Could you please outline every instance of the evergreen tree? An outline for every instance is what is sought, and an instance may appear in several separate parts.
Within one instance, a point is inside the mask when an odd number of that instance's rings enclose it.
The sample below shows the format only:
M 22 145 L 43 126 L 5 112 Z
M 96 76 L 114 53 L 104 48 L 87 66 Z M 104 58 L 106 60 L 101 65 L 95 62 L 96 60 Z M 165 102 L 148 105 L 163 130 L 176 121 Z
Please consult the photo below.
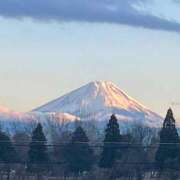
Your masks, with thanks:
M 173 116 L 173 113 L 171 109 L 169 109 L 167 113 L 166 117 L 163 124 L 163 127 L 160 132 L 160 144 L 155 157 L 156 160 L 160 166 L 160 167 L 167 167 L 167 164 L 165 165 L 165 163 L 169 163 L 167 162 L 171 163 L 171 167 L 173 166 L 172 162 L 177 162 L 177 161 L 179 157 L 179 145 L 176 143 L 179 143 L 179 138 L 177 130 L 175 124 L 175 120 Z
M 42 125 L 41 126 L 40 122 L 34 130 L 32 134 L 32 141 L 31 141 L 28 153 L 28 162 L 27 171 L 33 173 L 37 174 L 37 176 L 40 176 L 40 174 L 48 172 L 48 168 L 49 158 L 47 150 L 47 146 L 46 145 L 47 141 L 45 135 L 44 136 Z
M 10 139 L 5 133 L 1 132 L 0 133 L 0 160 L 3 164 L 4 162 L 4 170 L 7 171 L 8 177 L 7 175 L 7 180 L 9 180 L 10 176 L 10 171 L 11 167 L 10 163 L 11 164 L 17 163 L 19 159 L 18 158 L 17 154 Z
M 76 174 L 77 175 L 85 171 L 89 171 L 92 167 L 94 158 L 93 151 L 90 147 L 88 143 L 89 143 L 89 140 L 84 130 L 79 126 L 76 129 L 72 136 L 72 138 L 70 142 L 65 148 L 65 149 L 64 153 L 68 168 L 70 171 L 71 172 Z
M 17 156 L 17 154 L 9 137 L 4 133 L 0 132 L 0 158 L 1 162 L 8 163 L 16 163 L 18 159 Z
M 120 150 L 120 146 L 119 144 L 121 140 L 121 138 L 119 126 L 117 119 L 115 115 L 112 115 L 110 120 L 109 121 L 109 122 L 105 131 L 105 135 L 103 151 L 102 150 L 101 158 L 99 164 L 100 167 L 103 168 L 111 168 L 113 165 L 116 159 L 120 158 L 121 155 Z
M 18 131 L 17 131 L 12 138 L 13 143 L 16 144 L 22 144 L 23 142 L 23 146 L 15 146 L 15 149 L 17 153 L 18 151 L 19 159 L 21 159 L 24 161 L 27 161 L 28 152 L 29 148 L 28 146 L 31 140 L 31 138 L 26 132 L 20 131 L 22 132 Z

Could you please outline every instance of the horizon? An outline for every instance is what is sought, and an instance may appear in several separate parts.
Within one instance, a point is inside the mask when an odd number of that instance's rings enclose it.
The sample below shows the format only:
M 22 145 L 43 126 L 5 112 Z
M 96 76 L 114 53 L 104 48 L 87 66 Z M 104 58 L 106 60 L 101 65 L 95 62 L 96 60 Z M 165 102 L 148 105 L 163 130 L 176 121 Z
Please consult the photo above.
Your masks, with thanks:
M 27 111 L 19 111 L 11 109 L 7 108 L 9 107 L 4 107 L 0 106 L 2 110 L 3 107 L 4 109 L 4 110 L 8 112 L 9 110 L 11 111 L 24 113 L 33 111 L 35 109 L 41 108 L 41 107 L 54 101 L 57 99 L 58 99 L 68 94 L 72 94 L 71 93 L 80 89 L 93 83 L 107 83 L 105 84 L 109 83 L 115 86 L 123 93 L 143 107 L 147 108 L 148 109 L 153 111 L 152 109 L 151 109 L 142 102 L 139 101 L 135 98 L 128 94 L 129 93 L 123 90 L 124 89 L 119 88 L 119 86 L 112 81 L 108 80 L 93 80 L 95 81 L 91 81 L 85 84 L 83 84 L 79 87 L 75 88 L 77 89 L 72 89 L 67 92 L 63 94 L 59 97 L 57 97 L 46 102 L 43 102 L 35 107 L 31 107 L 33 108 Z M 171 109 L 175 112 L 174 110 L 175 109 L 171 107 L 173 106 L 169 106 L 165 111 L 164 114 L 161 114 L 154 111 L 154 112 L 161 116 L 163 118 L 164 118 L 168 109 Z M 176 118 L 176 114 L 174 113 L 174 117 Z M 178 118 L 175 120 L 179 120 L 179 118 Z M 63 114 L 63 111 L 62 112 Z
M 49 0 L 44 1 L 40 0 L 38 4 L 33 0 L 23 4 L 19 1 L 13 2 L 13 6 L 10 5 L 10 1 L 2 1 L 0 4 L 0 19 L 1 27 L 0 34 L 1 40 L 0 45 L 1 49 L 0 62 L 1 62 L 0 73 L 1 92 L 0 97 L 0 105 L 16 111 L 26 112 L 67 93 L 89 82 L 101 79 L 114 82 L 121 89 L 129 95 L 153 111 L 164 117 L 168 108 L 171 107 L 174 111 L 175 117 L 180 120 L 180 87 L 177 82 L 180 82 L 179 61 L 180 53 L 179 49 L 180 45 L 180 15 L 179 10 L 180 4 L 178 0 L 156 1 L 148 2 L 144 0 L 129 1 L 115 1 L 111 2 L 103 0 L 99 1 L 85 1 L 79 0 L 74 5 L 73 1 L 55 0 L 53 2 Z

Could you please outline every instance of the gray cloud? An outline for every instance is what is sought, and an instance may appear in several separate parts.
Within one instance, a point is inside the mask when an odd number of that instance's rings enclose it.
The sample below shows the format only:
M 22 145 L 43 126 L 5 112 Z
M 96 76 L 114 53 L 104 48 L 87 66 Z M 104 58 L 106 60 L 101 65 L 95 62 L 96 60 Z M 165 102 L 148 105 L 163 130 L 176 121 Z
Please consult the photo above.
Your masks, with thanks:
M 176 3 L 180 3 L 180 0 L 171 0 Z
M 168 20 L 152 15 L 141 12 L 137 10 L 134 6 L 144 2 L 147 0 L 0 0 L 0 16 L 4 17 L 15 18 L 25 18 L 27 17 L 35 19 L 48 21 L 53 20 L 61 22 L 75 21 L 86 22 L 100 22 L 121 24 L 128 25 L 135 27 L 142 27 L 152 29 L 171 31 L 180 32 L 180 23 Z

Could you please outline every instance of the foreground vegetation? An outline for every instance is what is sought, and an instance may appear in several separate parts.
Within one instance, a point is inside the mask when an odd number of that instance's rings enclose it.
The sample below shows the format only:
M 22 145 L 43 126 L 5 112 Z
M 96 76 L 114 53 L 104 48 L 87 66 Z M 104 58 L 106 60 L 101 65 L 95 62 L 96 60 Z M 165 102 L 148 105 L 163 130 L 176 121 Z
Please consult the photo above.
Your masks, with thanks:
M 42 125 L 39 122 L 33 130 L 31 135 L 24 131 L 15 133 L 11 138 L 5 133 L 0 131 L 0 172 L 1 174 L 0 179 L 15 180 L 38 179 L 36 180 L 47 179 L 81 179 L 85 180 L 96 179 L 103 179 L 107 180 L 114 179 L 134 179 L 139 180 L 156 178 L 174 180 L 180 178 L 179 168 L 180 166 L 180 142 L 175 123 L 172 110 L 169 109 L 159 134 L 154 133 L 152 129 L 147 127 L 143 127 L 139 125 L 134 126 L 130 132 L 126 134 L 121 135 L 119 125 L 115 115 L 112 115 L 107 125 L 104 135 L 104 139 L 88 137 L 86 129 L 83 129 L 80 123 L 77 123 L 74 132 L 68 131 L 62 131 L 58 134 L 54 132 L 51 134 L 54 134 L 48 142 L 44 133 Z

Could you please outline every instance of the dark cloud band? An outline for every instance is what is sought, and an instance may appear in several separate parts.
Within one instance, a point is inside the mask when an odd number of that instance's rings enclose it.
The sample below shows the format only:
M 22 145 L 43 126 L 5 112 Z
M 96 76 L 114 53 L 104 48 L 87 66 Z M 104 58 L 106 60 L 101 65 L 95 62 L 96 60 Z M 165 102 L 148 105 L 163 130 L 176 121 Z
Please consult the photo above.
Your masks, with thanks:
M 171 31 L 180 32 L 180 23 L 168 20 L 152 15 L 143 13 L 134 8 L 134 4 L 136 4 L 147 0 L 0 0 L 0 16 L 4 17 L 15 18 L 22 18 L 29 17 L 34 19 L 45 20 L 45 21 L 54 20 L 61 22 L 74 21 L 99 22 L 113 23 L 122 24 L 128 25 L 136 27 L 142 27 L 152 29 L 164 30 Z

